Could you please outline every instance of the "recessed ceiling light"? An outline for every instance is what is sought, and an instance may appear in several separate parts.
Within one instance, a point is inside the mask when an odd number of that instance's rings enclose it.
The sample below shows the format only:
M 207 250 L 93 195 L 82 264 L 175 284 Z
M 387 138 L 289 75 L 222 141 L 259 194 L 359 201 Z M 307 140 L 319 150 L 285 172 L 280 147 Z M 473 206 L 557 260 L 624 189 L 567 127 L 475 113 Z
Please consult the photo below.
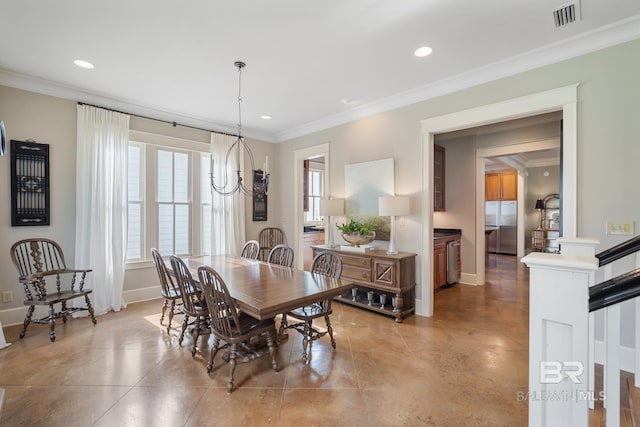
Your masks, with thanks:
M 432 48 L 425 46 L 419 48 L 414 51 L 414 55 L 417 57 L 425 57 L 431 54 L 432 52 Z
M 74 64 L 79 67 L 87 69 L 94 69 L 94 65 L 88 61 L 77 59 L 78 60 L 74 60 Z
M 341 103 L 346 106 L 351 106 L 356 105 L 358 101 L 350 98 L 343 98 L 342 100 L 341 98 Z
M 265 120 L 271 120 L 272 118 L 272 116 L 270 115 L 262 115 L 261 118 Z

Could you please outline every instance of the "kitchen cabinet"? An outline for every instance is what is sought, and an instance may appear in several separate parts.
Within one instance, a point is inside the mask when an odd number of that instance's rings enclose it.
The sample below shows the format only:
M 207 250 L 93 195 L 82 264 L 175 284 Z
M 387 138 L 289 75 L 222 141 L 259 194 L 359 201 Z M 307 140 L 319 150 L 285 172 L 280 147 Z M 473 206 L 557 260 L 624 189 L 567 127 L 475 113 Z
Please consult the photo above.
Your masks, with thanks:
M 447 251 L 447 245 L 451 242 L 455 242 L 459 246 L 461 238 L 459 233 L 434 233 L 433 271 L 434 277 L 434 290 L 455 283 L 459 277 L 452 278 L 450 284 L 448 280 L 449 270 L 455 268 L 456 273 L 461 271 L 461 263 L 460 250 L 457 250 L 454 254 L 455 260 L 449 259 L 449 255 Z M 450 262 L 455 262 L 455 265 L 449 265 Z
M 517 200 L 517 174 L 514 170 L 513 172 L 491 173 L 485 175 L 485 201 L 500 201 Z
M 395 322 L 402 322 L 405 317 L 415 311 L 415 253 L 400 252 L 395 255 L 387 255 L 386 251 L 378 250 L 364 253 L 342 250 L 338 248 L 330 249 L 325 245 L 313 247 L 314 257 L 320 252 L 329 250 L 340 256 L 342 263 L 342 272 L 340 278 L 344 281 L 351 281 L 355 285 L 351 292 L 334 298 L 338 301 L 383 314 L 395 317 Z M 370 305 L 368 298 L 369 291 L 373 293 L 373 299 Z M 384 305 L 381 298 L 384 294 Z
M 325 235 L 324 231 L 309 231 L 303 233 L 303 260 L 304 270 L 307 271 L 309 270 L 314 256 L 313 253 L 312 246 L 324 244 L 325 240 Z
M 445 148 L 437 145 L 434 145 L 434 196 L 434 204 L 433 211 L 445 211 Z

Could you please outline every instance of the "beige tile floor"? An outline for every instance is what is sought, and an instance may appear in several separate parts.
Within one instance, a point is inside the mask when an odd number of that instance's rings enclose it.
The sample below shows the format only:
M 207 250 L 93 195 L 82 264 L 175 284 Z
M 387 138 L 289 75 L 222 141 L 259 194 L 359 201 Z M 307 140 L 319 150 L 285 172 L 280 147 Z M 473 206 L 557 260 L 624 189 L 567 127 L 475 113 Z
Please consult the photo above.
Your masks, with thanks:
M 527 425 L 527 403 L 518 401 L 517 392 L 527 390 L 528 360 L 528 277 L 526 269 L 513 257 L 490 256 L 487 286 L 458 285 L 435 293 L 435 315 L 431 318 L 412 316 L 399 325 L 390 318 L 336 302 L 332 320 L 338 349 L 333 352 L 327 336 L 313 344 L 313 359 L 308 367 L 301 364 L 301 338 L 294 330 L 279 351 L 280 372 L 272 371 L 268 357 L 240 366 L 236 371 L 236 391 L 226 395 L 227 366 L 217 356 L 215 369 L 208 376 L 205 367 L 209 346 L 201 344 L 195 359 L 191 357 L 189 337 L 179 346 L 177 328 L 169 336 L 159 324 L 160 301 L 156 300 L 131 305 L 123 311 L 100 316 L 95 327 L 85 318 L 57 324 L 57 342 L 49 343 L 47 326 L 31 324 L 23 341 L 18 339 L 19 325 L 5 328 L 6 339 L 14 344 L 0 352 L 0 385 L 5 391 L 0 417 L 1 426 L 237 426 L 514 426 Z M 178 327 L 182 318 L 175 316 L 173 326 Z

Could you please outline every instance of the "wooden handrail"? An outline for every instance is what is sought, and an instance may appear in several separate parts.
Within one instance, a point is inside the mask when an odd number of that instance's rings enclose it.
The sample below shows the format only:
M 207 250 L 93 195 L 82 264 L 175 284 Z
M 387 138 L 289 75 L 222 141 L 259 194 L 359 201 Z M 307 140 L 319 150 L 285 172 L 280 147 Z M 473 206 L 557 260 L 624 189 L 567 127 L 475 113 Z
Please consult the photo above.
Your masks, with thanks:
M 628 240 L 610 248 L 599 253 L 595 255 L 599 262 L 599 267 L 603 266 L 640 250 L 640 236 L 637 236 Z
M 640 296 L 640 268 L 638 268 L 591 287 L 589 290 L 589 311 L 591 312 Z

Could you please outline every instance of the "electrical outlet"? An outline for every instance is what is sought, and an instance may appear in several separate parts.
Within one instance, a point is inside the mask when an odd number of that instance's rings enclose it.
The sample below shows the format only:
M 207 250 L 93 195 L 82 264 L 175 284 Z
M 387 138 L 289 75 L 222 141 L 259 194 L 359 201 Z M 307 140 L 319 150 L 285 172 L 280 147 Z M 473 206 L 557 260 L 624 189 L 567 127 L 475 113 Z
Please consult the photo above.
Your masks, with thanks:
M 634 235 L 634 221 L 616 221 L 606 220 L 606 233 L 609 235 Z
M 8 303 L 13 301 L 13 292 L 11 291 L 2 291 L 2 302 L 4 303 Z

